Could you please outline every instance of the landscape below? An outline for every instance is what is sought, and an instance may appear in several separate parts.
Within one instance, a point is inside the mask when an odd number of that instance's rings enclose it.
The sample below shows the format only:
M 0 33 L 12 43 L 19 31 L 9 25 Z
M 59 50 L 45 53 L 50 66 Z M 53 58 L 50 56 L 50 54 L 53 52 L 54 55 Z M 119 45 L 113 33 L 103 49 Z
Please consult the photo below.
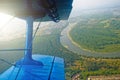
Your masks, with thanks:
M 111 12 L 107 10 L 103 10 L 102 12 L 98 11 L 99 13 L 95 13 L 97 12 L 97 9 L 94 14 L 92 13 L 87 14 L 79 16 L 79 20 L 77 22 L 75 26 L 73 26 L 72 30 L 70 32 L 70 36 L 72 37 L 73 41 L 77 43 L 79 45 L 84 49 L 88 50 L 92 52 L 105 53 L 113 53 L 118 52 L 119 54 L 120 50 L 120 15 L 116 14 L 120 11 L 115 8 L 111 10 Z
M 112 58 L 98 57 L 89 57 L 81 55 L 79 55 L 68 50 L 60 44 L 61 31 L 62 33 L 63 29 L 67 27 L 67 22 L 65 21 L 61 21 L 61 22 L 57 24 L 53 24 L 49 23 L 48 25 L 41 27 L 33 43 L 33 53 L 35 54 L 39 54 L 56 56 L 61 57 L 65 59 L 65 64 L 66 80 L 71 80 L 72 77 L 74 77 L 74 75 L 78 74 L 80 75 L 80 79 L 85 80 L 90 76 L 100 76 L 102 75 L 107 76 L 116 75 L 120 74 L 120 60 L 119 56 L 117 57 Z M 112 11 L 108 9 L 104 9 L 98 12 L 98 10 L 94 10 L 89 12 L 89 10 L 80 14 L 80 16 L 72 18 L 69 20 L 71 23 L 75 23 L 77 20 L 77 22 L 76 26 L 74 26 L 70 33 L 71 36 L 74 41 L 84 48 L 92 51 L 99 52 L 102 54 L 105 53 L 109 54 L 110 53 L 118 52 L 119 55 L 120 49 L 119 51 L 120 45 L 120 15 L 115 14 L 120 10 L 120 8 L 113 8 Z M 9 41 L 4 42 L 0 42 L 0 49 L 9 48 L 24 48 L 24 46 L 25 38 L 23 37 Z M 4 58 L 4 59 L 9 61 L 12 63 L 13 63 L 17 60 L 18 60 L 23 56 L 24 52 L 23 51 L 17 52 L 19 51 L 15 51 L 11 52 L 1 52 L 0 54 L 0 58 Z M 7 65 L 7 64 L 0 61 L 0 69 L 1 73 L 10 67 L 10 65 Z M 90 13 L 92 14 L 87 14 Z

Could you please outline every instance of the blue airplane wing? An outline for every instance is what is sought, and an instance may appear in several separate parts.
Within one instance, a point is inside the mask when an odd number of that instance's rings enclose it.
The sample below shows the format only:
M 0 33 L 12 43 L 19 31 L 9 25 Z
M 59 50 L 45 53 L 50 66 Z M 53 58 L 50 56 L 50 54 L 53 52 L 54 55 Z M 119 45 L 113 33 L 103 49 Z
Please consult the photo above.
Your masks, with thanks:
M 33 65 L 27 65 L 17 66 L 13 66 L 11 67 L 2 74 L 0 76 L 0 80 L 65 80 L 64 65 L 64 60 L 61 58 L 52 56 L 40 55 L 34 55 L 32 56 L 34 60 L 39 61 L 43 63 L 43 66 Z
M 60 17 L 60 20 L 67 20 L 71 12 L 72 8 L 72 4 L 73 0 L 1 0 L 0 3 L 0 12 L 4 12 L 17 17 L 22 18 L 26 16 L 32 16 L 37 19 L 36 21 L 39 21 L 40 18 L 43 17 L 45 18 L 41 20 L 44 21 L 55 21 L 55 19 L 59 19 Z M 50 19 L 51 18 L 53 19 Z

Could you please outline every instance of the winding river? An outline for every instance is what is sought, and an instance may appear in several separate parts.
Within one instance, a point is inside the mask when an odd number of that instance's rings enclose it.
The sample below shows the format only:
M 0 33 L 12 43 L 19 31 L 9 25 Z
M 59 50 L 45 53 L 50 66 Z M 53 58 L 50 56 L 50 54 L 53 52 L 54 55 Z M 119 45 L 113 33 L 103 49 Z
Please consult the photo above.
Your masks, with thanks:
M 70 24 L 70 22 L 67 27 L 63 29 L 63 31 L 61 33 L 62 36 L 60 37 L 60 41 L 63 46 L 69 50 L 80 55 L 88 56 L 97 57 L 109 57 L 107 58 L 111 57 L 109 58 L 113 57 L 111 58 L 116 57 L 120 57 L 120 53 L 100 53 L 92 52 L 85 50 L 81 48 L 79 47 L 81 46 L 77 46 L 74 41 L 72 41 L 70 36 L 69 35 L 70 30 L 71 30 L 75 23 L 73 24 L 74 23 Z

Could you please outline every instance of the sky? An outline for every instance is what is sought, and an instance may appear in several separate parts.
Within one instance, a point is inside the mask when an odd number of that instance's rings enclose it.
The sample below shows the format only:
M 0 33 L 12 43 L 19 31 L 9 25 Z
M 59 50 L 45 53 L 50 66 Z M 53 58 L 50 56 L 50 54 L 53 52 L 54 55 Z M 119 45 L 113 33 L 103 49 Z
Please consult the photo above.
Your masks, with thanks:
M 73 0 L 73 8 L 76 9 L 87 9 L 101 7 L 108 7 L 106 6 L 110 7 L 113 6 L 120 5 L 120 0 Z
M 25 31 L 26 27 L 24 26 L 26 26 L 25 21 L 17 18 L 13 19 L 10 23 L 8 23 L 7 22 L 12 18 L 12 16 L 1 13 L 0 14 L 0 41 L 3 41 L 10 40 L 19 36 L 19 34 L 25 33 Z M 102 7 L 111 7 L 120 5 L 120 0 L 73 0 L 73 9 L 71 15 L 75 13 L 75 11 L 77 11 L 85 9 L 90 9 Z M 6 22 L 8 24 L 6 25 L 5 26 Z

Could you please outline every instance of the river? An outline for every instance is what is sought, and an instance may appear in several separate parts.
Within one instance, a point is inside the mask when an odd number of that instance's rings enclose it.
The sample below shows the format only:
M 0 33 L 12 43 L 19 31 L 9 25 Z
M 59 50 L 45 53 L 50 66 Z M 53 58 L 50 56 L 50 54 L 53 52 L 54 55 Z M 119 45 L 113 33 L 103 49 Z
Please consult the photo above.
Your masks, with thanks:
M 63 31 L 61 33 L 62 36 L 60 37 L 60 41 L 63 46 L 69 50 L 77 54 L 86 56 L 91 57 L 89 56 L 94 57 L 105 57 L 109 58 L 120 57 L 120 53 L 100 53 L 92 52 L 85 50 L 74 44 L 76 42 L 74 42 L 70 39 L 69 32 L 71 28 L 72 28 L 75 23 L 74 24 L 70 24 L 70 22 L 67 27 L 63 29 Z

